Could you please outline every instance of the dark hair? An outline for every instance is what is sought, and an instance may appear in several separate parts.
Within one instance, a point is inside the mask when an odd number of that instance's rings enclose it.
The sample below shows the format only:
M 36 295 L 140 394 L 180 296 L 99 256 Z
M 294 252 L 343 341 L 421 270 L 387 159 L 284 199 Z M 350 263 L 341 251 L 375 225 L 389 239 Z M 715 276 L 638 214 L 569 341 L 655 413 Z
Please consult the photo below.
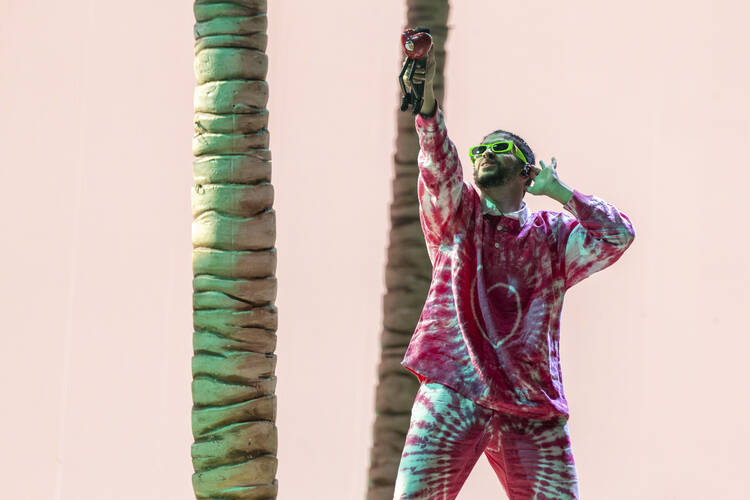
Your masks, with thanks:
M 501 134 L 506 136 L 510 138 L 519 148 L 527 159 L 527 163 L 531 164 L 535 164 L 535 156 L 533 152 L 525 140 L 513 133 L 503 130 L 499 129 L 486 135 L 482 140 L 483 144 L 489 136 L 496 134 Z

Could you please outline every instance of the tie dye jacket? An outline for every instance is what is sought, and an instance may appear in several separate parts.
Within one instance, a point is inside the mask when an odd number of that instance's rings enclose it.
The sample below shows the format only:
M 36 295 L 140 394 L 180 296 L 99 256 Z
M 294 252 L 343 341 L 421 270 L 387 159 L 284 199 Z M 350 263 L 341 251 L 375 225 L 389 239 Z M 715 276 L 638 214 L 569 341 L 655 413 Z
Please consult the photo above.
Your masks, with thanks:
M 600 198 L 574 190 L 572 198 L 564 207 L 574 215 L 548 211 L 530 212 L 524 203 L 517 219 L 500 215 L 473 184 L 463 181 L 461 164 L 454 143 L 448 138 L 442 111 L 438 106 L 433 117 L 416 116 L 415 123 L 420 141 L 418 190 L 421 224 L 433 270 L 431 286 L 417 326 L 401 364 L 423 381 L 427 379 L 444 384 L 481 405 L 514 415 L 540 419 L 570 415 L 564 394 L 559 356 L 560 320 L 565 291 L 588 276 L 613 264 L 633 242 L 635 231 L 628 217 Z

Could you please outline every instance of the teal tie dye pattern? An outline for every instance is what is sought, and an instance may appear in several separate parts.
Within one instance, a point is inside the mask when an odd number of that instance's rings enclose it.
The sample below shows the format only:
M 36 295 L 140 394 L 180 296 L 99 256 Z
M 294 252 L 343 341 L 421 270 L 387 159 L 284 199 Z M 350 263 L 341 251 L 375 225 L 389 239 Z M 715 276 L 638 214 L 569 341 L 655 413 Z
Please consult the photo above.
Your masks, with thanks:
M 560 363 L 560 319 L 565 292 L 579 281 L 615 263 L 632 243 L 636 235 L 630 218 L 602 199 L 575 190 L 564 208 L 573 215 L 545 210 L 532 213 L 524 203 L 514 218 L 491 209 L 476 186 L 464 181 L 460 161 L 454 144 L 448 137 L 440 106 L 432 117 L 416 116 L 415 123 L 420 141 L 418 191 L 420 220 L 433 270 L 430 290 L 402 364 L 416 375 L 422 384 L 413 405 L 411 423 L 399 468 L 395 499 L 454 499 L 479 456 L 484 452 L 511 500 L 578 498 L 576 471 L 567 426 L 569 411 L 564 393 Z
M 546 419 L 569 414 L 563 387 L 559 355 L 561 309 L 566 289 L 617 261 L 634 240 L 635 232 L 627 216 L 601 199 L 575 190 L 564 207 L 574 215 L 543 210 L 532 213 L 525 204 L 518 218 L 503 216 L 488 209 L 476 187 L 463 181 L 462 168 L 455 146 L 447 134 L 440 106 L 433 117 L 416 116 L 415 121 L 420 142 L 418 190 L 420 220 L 433 270 L 431 285 L 423 310 L 402 364 L 422 380 L 427 378 L 447 386 L 481 405 L 512 415 Z
M 509 416 L 481 406 L 440 384 L 425 381 L 416 396 L 395 487 L 394 500 L 451 500 L 455 498 L 481 454 L 485 454 L 504 488 L 510 500 L 569 500 L 578 498 L 578 483 L 566 418 L 560 416 L 546 421 Z

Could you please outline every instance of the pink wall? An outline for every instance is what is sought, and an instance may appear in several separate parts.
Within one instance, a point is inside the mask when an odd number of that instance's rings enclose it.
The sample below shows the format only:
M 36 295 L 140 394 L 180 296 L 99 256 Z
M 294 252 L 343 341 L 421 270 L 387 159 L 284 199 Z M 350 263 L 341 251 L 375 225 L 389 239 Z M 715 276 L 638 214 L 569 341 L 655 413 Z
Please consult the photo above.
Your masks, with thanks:
M 736 499 L 750 496 L 746 475 L 750 437 L 748 392 L 750 333 L 747 323 L 750 233 L 743 201 L 750 183 L 745 151 L 750 137 L 750 72 L 746 63 L 748 6 L 740 1 L 633 2 L 620 6 L 600 2 L 511 4 L 477 0 L 454 4 L 448 46 L 446 112 L 449 133 L 462 152 L 491 129 L 510 128 L 528 139 L 540 159 L 557 156 L 559 176 L 570 186 L 612 202 L 635 222 L 637 240 L 616 265 L 574 287 L 567 295 L 563 315 L 562 363 L 571 412 L 570 426 L 583 499 Z M 1 283 L 3 361 L 0 366 L 2 498 L 38 500 L 191 499 L 190 464 L 191 249 L 190 216 L 192 109 L 192 14 L 190 2 L 18 2 L 0 2 L 0 134 L 3 156 Z M 270 116 L 278 224 L 280 499 L 362 499 L 370 443 L 397 98 L 398 38 L 405 17 L 403 2 L 338 2 L 269 2 Z M 482 457 L 459 499 L 504 497 Z M 563 210 L 554 200 L 526 195 L 532 209 Z

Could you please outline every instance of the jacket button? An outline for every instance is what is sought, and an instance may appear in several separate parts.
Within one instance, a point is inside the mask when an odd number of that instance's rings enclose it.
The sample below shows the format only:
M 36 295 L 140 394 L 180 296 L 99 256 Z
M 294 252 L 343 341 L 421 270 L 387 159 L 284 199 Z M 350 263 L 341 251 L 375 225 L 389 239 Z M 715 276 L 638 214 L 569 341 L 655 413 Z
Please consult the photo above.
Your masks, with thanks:
M 499 248 L 500 244 L 497 242 L 495 242 L 494 245 L 496 248 Z

